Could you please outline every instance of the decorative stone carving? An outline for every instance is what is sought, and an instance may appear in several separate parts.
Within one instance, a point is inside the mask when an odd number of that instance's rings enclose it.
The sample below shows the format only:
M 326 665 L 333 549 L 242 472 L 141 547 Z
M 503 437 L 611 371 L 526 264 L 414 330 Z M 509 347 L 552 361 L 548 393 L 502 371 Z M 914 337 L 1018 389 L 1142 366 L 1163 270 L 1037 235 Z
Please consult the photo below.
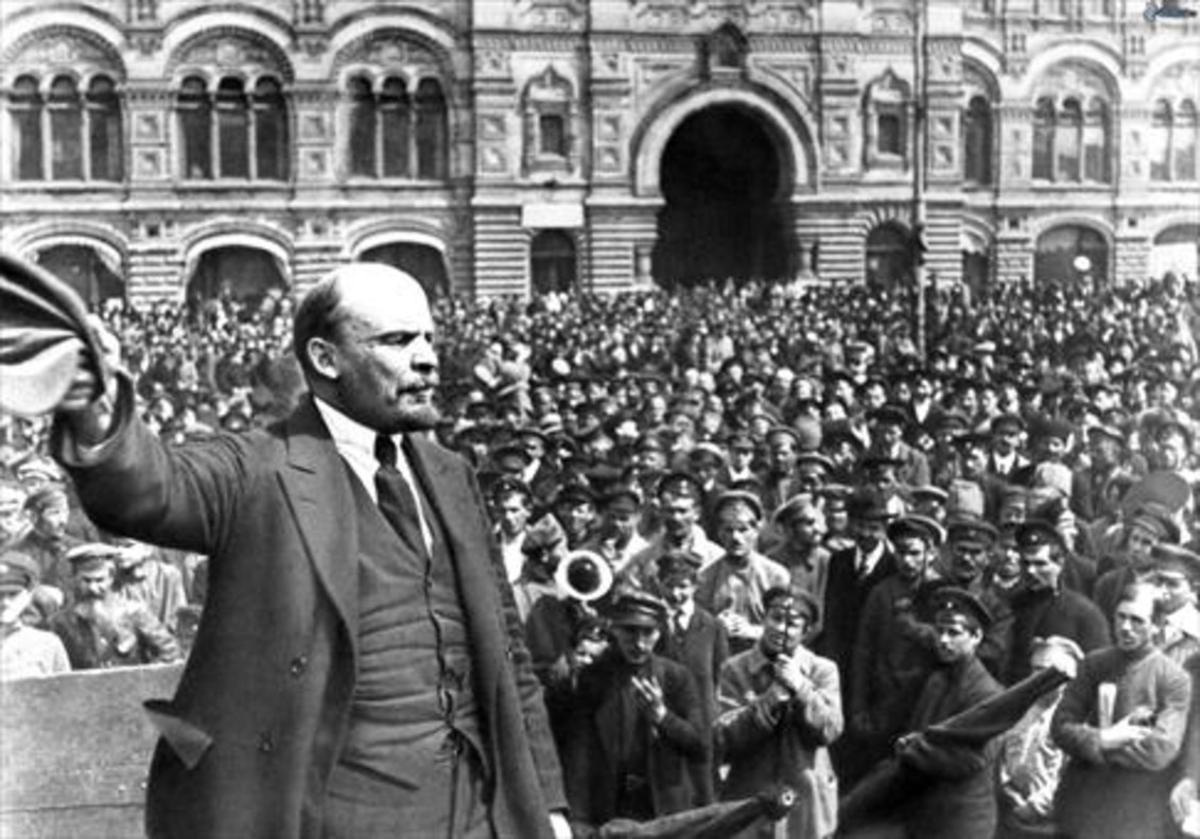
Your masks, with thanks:
M 83 30 L 65 26 L 54 26 L 36 30 L 18 40 L 3 56 L 3 62 L 8 68 L 25 67 L 45 70 L 61 67 L 71 67 L 78 70 L 103 71 L 119 79 L 124 78 L 124 68 L 120 56 L 106 43 L 97 36 Z
M 876 11 L 870 17 L 870 31 L 875 34 L 898 35 L 912 33 L 914 28 L 911 12 L 893 9 Z
M 231 27 L 218 27 L 205 31 L 184 43 L 171 58 L 171 68 L 179 66 L 195 66 L 238 71 L 250 76 L 266 73 L 277 75 L 289 82 L 294 78 L 290 60 L 277 46 L 264 36 Z
M 141 178 L 158 178 L 162 176 L 163 168 L 162 152 L 157 149 L 146 149 L 137 151 L 136 157 L 135 170 L 137 176 Z
M 598 156 L 597 165 L 600 170 L 605 171 L 619 171 L 621 167 L 620 156 L 620 152 L 616 147 L 610 146 L 601 146 L 598 151 Z
M 322 140 L 327 138 L 328 134 L 328 126 L 325 113 L 305 113 L 301 120 L 301 138 L 308 140 Z
M 522 28 L 574 29 L 582 23 L 585 12 L 584 0 L 519 0 L 515 12 L 515 18 L 518 26 Z
M 481 167 L 484 172 L 497 173 L 505 172 L 507 169 L 507 161 L 503 150 L 495 147 L 487 147 L 482 150 L 480 159 L 481 163 Z
M 311 178 L 317 178 L 325 176 L 329 170 L 329 157 L 326 150 L 316 149 L 311 149 L 306 151 L 302 159 L 304 175 Z
M 507 78 L 510 74 L 509 59 L 509 53 L 501 50 L 485 50 L 477 54 L 476 71 L 480 76 L 499 77 Z
M 632 0 L 630 14 L 638 29 L 668 29 L 716 27 L 724 23 L 730 23 L 747 30 L 770 32 L 791 31 L 809 31 L 813 29 L 812 3 L 807 0 Z
M 621 135 L 621 117 L 616 115 L 604 115 L 599 118 L 597 126 L 597 133 L 600 140 L 611 141 L 619 140 Z
M 134 135 L 137 140 L 148 141 L 157 141 L 162 139 L 162 124 L 160 115 L 155 113 L 139 113 L 134 120 Z
M 506 128 L 504 116 L 483 116 L 480 123 L 481 127 L 481 134 L 484 139 L 494 140 L 503 139 L 506 134 Z
M 442 76 L 442 68 L 437 55 L 424 46 L 413 41 L 399 30 L 386 29 L 377 31 L 348 45 L 339 52 L 335 59 L 335 66 L 340 67 L 350 63 L 401 69 L 411 76 Z

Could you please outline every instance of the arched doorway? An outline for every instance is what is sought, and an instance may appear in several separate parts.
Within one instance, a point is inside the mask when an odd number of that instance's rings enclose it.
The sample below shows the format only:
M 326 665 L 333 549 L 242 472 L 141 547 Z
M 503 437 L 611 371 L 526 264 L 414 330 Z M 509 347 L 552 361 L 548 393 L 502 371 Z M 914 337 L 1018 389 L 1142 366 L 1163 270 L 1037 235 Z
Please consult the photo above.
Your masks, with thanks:
M 531 282 L 533 293 L 539 295 L 551 292 L 570 292 L 575 288 L 577 280 L 577 261 L 575 243 L 568 233 L 560 230 L 543 230 L 534 237 L 530 246 L 530 263 Z
M 667 205 L 659 212 L 657 239 L 652 255 L 652 275 L 663 286 L 690 286 L 711 280 L 764 278 L 789 280 L 796 274 L 798 249 L 789 206 L 786 201 L 793 184 L 781 182 L 785 172 L 777 146 L 761 119 L 741 105 L 714 105 L 691 115 L 681 123 L 665 146 L 661 161 L 660 184 Z
M 868 287 L 881 290 L 911 284 L 913 273 L 913 264 L 909 233 L 904 227 L 894 222 L 887 222 L 872 229 L 868 235 L 865 246 L 864 269 L 865 277 Z
M 122 278 L 118 274 L 119 266 L 109 265 L 95 249 L 82 245 L 55 245 L 40 251 L 35 256 L 39 265 L 67 283 L 84 301 L 88 306 L 94 309 L 109 298 L 124 298 L 125 288 Z
M 1166 228 L 1155 237 L 1149 258 L 1148 272 L 1151 278 L 1161 279 L 1168 273 L 1172 273 L 1182 280 L 1185 276 L 1193 280 L 1200 276 L 1200 224 L 1179 224 Z
M 418 280 L 429 298 L 433 301 L 449 292 L 448 276 L 442 253 L 432 246 L 408 242 L 394 242 L 373 247 L 363 252 L 359 257 L 359 261 L 383 263 L 404 271 Z
M 284 274 L 285 269 L 274 255 L 267 251 L 245 246 L 214 247 L 202 253 L 197 261 L 187 283 L 187 301 L 196 306 L 212 300 L 231 298 L 252 306 L 256 305 L 272 290 L 284 291 L 289 287 Z
M 1078 225 L 1062 225 L 1043 232 L 1037 241 L 1035 252 L 1034 281 L 1039 284 L 1046 283 L 1093 288 L 1101 286 L 1107 281 L 1108 263 L 1108 247 L 1103 235 L 1091 228 Z

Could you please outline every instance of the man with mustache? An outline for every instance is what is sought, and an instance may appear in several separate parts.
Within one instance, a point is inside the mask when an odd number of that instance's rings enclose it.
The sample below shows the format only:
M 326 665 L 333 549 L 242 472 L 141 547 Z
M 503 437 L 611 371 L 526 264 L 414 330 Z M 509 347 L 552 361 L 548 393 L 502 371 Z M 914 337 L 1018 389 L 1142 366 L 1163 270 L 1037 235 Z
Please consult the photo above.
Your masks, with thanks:
M 568 836 L 560 774 L 544 707 L 498 550 L 491 538 L 479 488 L 467 463 L 430 440 L 441 417 L 434 398 L 439 379 L 433 316 L 418 280 L 383 264 L 343 265 L 309 289 L 295 310 L 293 345 L 309 391 L 289 417 L 272 427 L 167 449 L 135 416 L 131 380 L 120 374 L 103 383 L 83 367 L 59 409 L 51 445 L 74 479 L 85 509 L 106 530 L 211 557 L 205 615 L 174 699 L 148 705 L 161 737 L 150 772 L 146 818 L 149 837 L 374 837 L 448 835 L 472 838 Z

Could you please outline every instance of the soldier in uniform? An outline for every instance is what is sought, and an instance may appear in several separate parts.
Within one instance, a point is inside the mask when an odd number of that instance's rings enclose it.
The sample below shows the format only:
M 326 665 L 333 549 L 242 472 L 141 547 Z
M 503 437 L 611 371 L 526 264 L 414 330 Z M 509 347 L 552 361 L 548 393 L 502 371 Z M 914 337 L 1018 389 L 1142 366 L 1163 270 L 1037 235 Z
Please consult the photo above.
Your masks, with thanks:
M 37 564 L 31 557 L 14 550 L 5 550 L 0 555 L 0 683 L 30 677 L 51 675 L 71 670 L 67 654 L 60 639 L 53 633 L 27 625 L 22 616 L 32 603 L 39 572 Z
M 177 661 L 181 657 L 177 640 L 141 602 L 122 599 L 114 591 L 114 561 L 118 548 L 100 543 L 86 543 L 71 550 L 67 556 L 72 572 L 71 602 L 51 619 L 51 628 L 63 642 L 74 670 L 91 669 Z

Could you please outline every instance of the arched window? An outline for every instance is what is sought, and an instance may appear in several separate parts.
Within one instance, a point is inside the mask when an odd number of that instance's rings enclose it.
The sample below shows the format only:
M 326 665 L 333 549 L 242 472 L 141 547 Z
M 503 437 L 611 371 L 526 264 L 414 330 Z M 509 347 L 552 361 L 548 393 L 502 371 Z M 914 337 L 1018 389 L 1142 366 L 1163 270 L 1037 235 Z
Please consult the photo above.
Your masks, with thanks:
M 1197 180 L 1197 166 L 1196 153 L 1198 124 L 1196 104 L 1188 98 L 1180 104 L 1173 128 L 1172 147 L 1174 154 L 1174 175 L 1176 180 L 1189 181 Z
M 177 108 L 183 155 L 183 178 L 188 179 L 208 179 L 212 177 L 212 113 L 205 79 L 193 76 L 183 80 L 177 99 Z
M 256 170 L 254 174 L 258 179 L 273 180 L 287 180 L 289 172 L 289 148 L 286 106 L 281 86 L 277 80 L 267 77 L 259 80 L 255 87 L 253 116 Z
M 1054 171 L 1053 161 L 1054 155 L 1055 117 L 1054 101 L 1049 97 L 1042 97 L 1037 100 L 1034 116 L 1033 129 L 1033 147 L 1032 178 L 1037 179 L 1052 180 Z
M 440 83 L 436 79 L 424 78 L 417 83 L 414 94 L 407 80 L 400 75 L 384 77 L 377 96 L 370 80 L 364 76 L 353 77 L 348 82 L 349 174 L 357 177 L 403 179 L 443 179 L 447 177 L 448 143 L 447 108 Z
M 442 179 L 446 177 L 447 165 L 447 109 L 441 86 L 437 80 L 426 78 L 419 83 L 416 93 L 416 123 L 417 177 L 424 179 Z
M 83 159 L 82 136 L 83 108 L 75 80 L 68 76 L 58 76 L 52 83 L 48 100 L 48 108 L 50 116 L 51 162 L 51 180 L 78 180 L 83 178 Z
M 90 83 L 87 96 L 87 106 L 90 176 L 94 180 L 119 181 L 123 179 L 123 148 L 121 126 L 121 108 L 114 82 L 106 76 L 98 76 Z
M 351 175 L 374 176 L 376 172 L 376 155 L 375 151 L 376 129 L 375 103 L 370 81 L 363 77 L 355 77 L 350 79 L 348 87 L 349 109 L 349 152 L 348 168 Z
M 249 109 L 242 80 L 232 77 L 225 77 L 218 85 L 216 96 L 218 178 L 249 178 Z
M 412 110 L 405 82 L 402 78 L 390 77 L 384 81 L 379 103 L 379 116 L 382 140 L 383 177 L 405 178 L 410 177 L 410 159 Z
M 1105 102 L 1098 98 L 1092 98 L 1088 103 L 1084 119 L 1082 139 L 1083 143 L 1084 166 L 1083 179 L 1091 182 L 1108 183 L 1111 179 L 1109 162 L 1110 158 L 1109 148 L 1110 126 L 1109 108 Z
M 1171 147 L 1173 116 L 1171 103 L 1164 99 L 1160 99 L 1155 104 L 1152 115 L 1148 146 L 1150 162 L 1150 179 L 1158 181 L 1168 181 L 1171 176 Z
M 908 122 L 906 114 L 910 97 L 909 84 L 901 79 L 889 68 L 879 79 L 871 83 L 866 94 L 865 133 L 865 151 L 867 166 L 900 169 L 907 163 Z
M 543 72 L 533 78 L 522 95 L 523 127 L 523 162 L 527 173 L 556 173 L 569 171 L 573 168 L 571 134 L 572 114 L 575 107 L 574 89 L 570 81 L 548 65 Z
M 964 117 L 964 181 L 982 185 L 992 184 L 991 164 L 992 152 L 992 127 L 991 106 L 984 96 L 973 96 L 970 101 Z
M 36 77 L 24 75 L 15 80 L 9 98 L 9 110 L 12 128 L 12 160 L 14 177 L 18 180 L 40 180 L 44 177 L 43 160 L 43 141 L 42 124 L 43 104 Z
M 1081 179 L 1080 150 L 1083 118 L 1081 105 L 1076 98 L 1068 98 L 1063 103 L 1058 115 L 1055 133 L 1055 180 L 1076 182 Z

